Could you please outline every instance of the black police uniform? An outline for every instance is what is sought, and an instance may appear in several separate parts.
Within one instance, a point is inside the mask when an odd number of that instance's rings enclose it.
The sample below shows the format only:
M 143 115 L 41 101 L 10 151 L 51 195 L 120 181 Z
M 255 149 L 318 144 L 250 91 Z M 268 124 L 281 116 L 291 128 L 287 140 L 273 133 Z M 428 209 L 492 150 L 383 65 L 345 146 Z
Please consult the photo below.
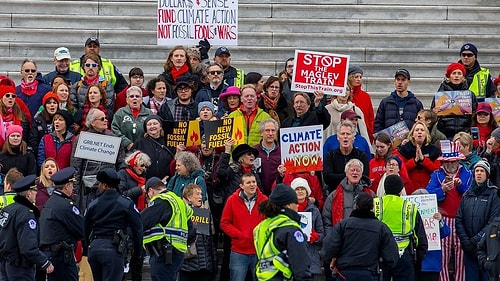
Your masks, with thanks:
M 38 247 L 38 225 L 37 220 L 40 214 L 36 206 L 23 196 L 16 195 L 14 198 L 14 203 L 6 207 L 0 211 L 0 280 L 35 280 L 35 265 L 44 270 L 52 264 L 49 260 Z M 13 184 L 12 188 L 18 193 L 35 187 L 35 175 L 30 175 Z
M 143 230 L 140 215 L 134 204 L 130 199 L 123 196 L 115 189 L 107 189 L 94 200 L 90 204 L 85 213 L 84 218 L 85 238 L 88 246 L 88 258 L 92 271 L 93 277 L 95 281 L 106 280 L 114 280 L 121 281 L 123 276 L 123 267 L 125 258 L 127 254 L 125 241 L 124 247 L 120 247 L 123 242 L 119 237 L 118 232 L 124 233 L 128 226 L 132 233 L 130 233 L 133 246 L 133 256 L 138 256 L 142 255 L 142 248 Z M 99 182 L 105 183 L 111 186 L 117 187 L 120 181 L 117 172 L 110 168 L 106 168 L 98 173 L 97 178 Z M 118 252 L 123 249 L 122 253 Z
M 83 239 L 84 230 L 83 225 L 83 217 L 72 199 L 60 190 L 56 189 L 45 204 L 40 217 L 40 247 L 49 258 L 54 265 L 54 271 L 47 276 L 49 281 L 74 281 L 78 280 L 78 272 L 73 254 L 77 241 Z M 54 174 L 51 179 L 56 186 L 63 185 L 74 180 L 74 168 L 68 167 Z

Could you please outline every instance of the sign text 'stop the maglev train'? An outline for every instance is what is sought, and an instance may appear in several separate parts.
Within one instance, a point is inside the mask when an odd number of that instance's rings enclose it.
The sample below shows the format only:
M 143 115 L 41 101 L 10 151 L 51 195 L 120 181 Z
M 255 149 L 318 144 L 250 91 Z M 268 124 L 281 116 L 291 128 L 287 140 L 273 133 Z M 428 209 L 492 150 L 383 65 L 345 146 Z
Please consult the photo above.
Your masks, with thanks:
M 238 0 L 158 0 L 157 23 L 157 45 L 197 45 L 200 40 L 207 39 L 214 45 L 237 45 L 238 35 Z

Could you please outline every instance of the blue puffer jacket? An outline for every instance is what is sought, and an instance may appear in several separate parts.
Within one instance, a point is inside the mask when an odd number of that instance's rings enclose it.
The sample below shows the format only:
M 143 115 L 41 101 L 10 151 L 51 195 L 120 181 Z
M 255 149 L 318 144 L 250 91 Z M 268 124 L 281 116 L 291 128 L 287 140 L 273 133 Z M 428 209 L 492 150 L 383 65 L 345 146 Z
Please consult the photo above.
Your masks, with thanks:
M 415 122 L 415 119 L 418 112 L 423 109 L 423 105 L 410 90 L 407 95 L 409 96 L 405 97 L 406 101 L 403 112 L 402 117 L 400 114 L 399 107 L 396 102 L 397 96 L 396 92 L 394 91 L 387 97 L 382 100 L 378 108 L 375 119 L 374 130 L 376 132 L 380 131 L 393 125 L 401 121 L 405 121 L 408 128 L 410 130 Z

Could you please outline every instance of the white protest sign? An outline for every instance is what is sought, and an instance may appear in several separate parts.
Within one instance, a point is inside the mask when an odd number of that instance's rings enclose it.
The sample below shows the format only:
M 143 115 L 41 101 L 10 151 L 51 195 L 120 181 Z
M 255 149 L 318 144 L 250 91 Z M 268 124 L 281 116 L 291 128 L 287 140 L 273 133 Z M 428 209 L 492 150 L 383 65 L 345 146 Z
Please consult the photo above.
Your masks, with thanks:
M 237 45 L 238 41 L 238 0 L 158 0 L 157 13 L 157 45 L 167 45 L 171 46 L 180 45 L 198 45 L 199 40 L 208 39 L 211 45 Z
M 439 221 L 433 218 L 433 215 L 438 212 L 437 199 L 435 194 L 425 194 L 421 195 L 401 196 L 406 200 L 410 201 L 416 205 L 421 216 L 427 237 L 428 243 L 428 250 L 440 250 L 441 246 L 439 226 Z
M 323 155 L 323 125 L 315 125 L 313 126 L 307 126 L 284 128 L 280 128 L 281 163 L 285 166 L 287 173 L 292 173 L 308 171 L 321 171 L 323 167 L 322 159 Z
M 309 242 L 310 238 L 313 226 L 312 215 L 312 213 L 310 212 L 298 212 L 298 213 L 300 217 L 300 226 L 304 234 L 307 235 L 308 239 Z
M 120 137 L 106 135 L 102 134 L 98 134 L 86 132 L 81 132 L 79 136 L 78 142 L 75 151 L 75 157 L 92 160 L 105 162 L 110 163 L 116 163 L 116 161 L 120 147 L 121 139 Z

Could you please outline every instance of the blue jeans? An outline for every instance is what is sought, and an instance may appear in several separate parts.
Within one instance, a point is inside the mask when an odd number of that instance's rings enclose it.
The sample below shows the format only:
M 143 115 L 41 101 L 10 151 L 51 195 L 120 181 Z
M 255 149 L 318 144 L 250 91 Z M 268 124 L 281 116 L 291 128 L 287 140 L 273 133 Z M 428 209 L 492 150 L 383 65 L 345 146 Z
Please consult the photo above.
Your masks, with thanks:
M 172 253 L 172 264 L 166 265 L 165 260 L 163 255 L 158 257 L 154 255 L 151 256 L 149 261 L 150 265 L 151 279 L 153 281 L 173 281 L 177 280 L 177 275 L 181 268 L 182 264 L 184 260 L 184 254 L 174 249 Z
M 248 270 L 250 270 L 252 276 L 252 280 L 256 280 L 255 270 L 256 268 L 257 259 L 255 254 L 251 254 L 249 255 L 245 254 L 241 254 L 231 251 L 230 256 L 230 262 L 229 266 L 230 270 L 230 281 L 244 281 Z
M 122 281 L 124 270 L 124 257 L 117 252 L 117 247 L 113 245 L 111 239 L 94 239 L 91 243 L 88 252 L 88 260 L 91 268 L 94 281 Z
M 464 254 L 465 278 L 468 281 L 468 280 L 481 281 L 488 281 L 488 273 L 481 270 L 479 266 L 477 258 L 475 259 L 469 256 L 469 254 L 465 253 Z

